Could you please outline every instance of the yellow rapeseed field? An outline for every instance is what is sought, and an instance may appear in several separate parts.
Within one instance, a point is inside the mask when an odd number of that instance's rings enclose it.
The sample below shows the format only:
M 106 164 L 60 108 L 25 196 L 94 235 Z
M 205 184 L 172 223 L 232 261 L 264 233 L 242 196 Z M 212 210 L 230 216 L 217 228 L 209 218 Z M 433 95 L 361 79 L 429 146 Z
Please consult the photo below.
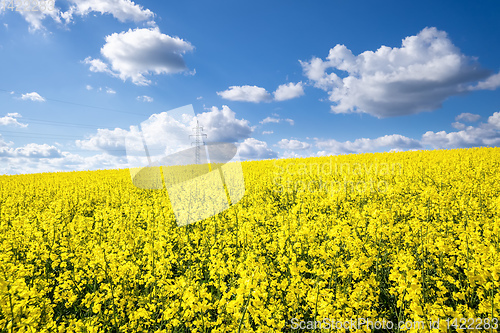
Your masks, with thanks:
M 424 331 L 411 323 L 441 320 L 432 332 L 460 331 L 461 318 L 478 318 L 474 325 L 480 332 L 496 332 L 500 312 L 500 148 L 467 149 L 350 155 L 244 162 L 245 196 L 228 209 L 207 219 L 178 228 L 166 190 L 144 190 L 133 186 L 128 170 L 51 173 L 0 177 L 0 332 L 286 332 L 333 328 L 336 324 L 355 319 L 411 324 L 384 331 Z M 366 324 L 357 330 L 369 332 L 373 329 Z M 339 331 L 347 331 L 341 324 Z

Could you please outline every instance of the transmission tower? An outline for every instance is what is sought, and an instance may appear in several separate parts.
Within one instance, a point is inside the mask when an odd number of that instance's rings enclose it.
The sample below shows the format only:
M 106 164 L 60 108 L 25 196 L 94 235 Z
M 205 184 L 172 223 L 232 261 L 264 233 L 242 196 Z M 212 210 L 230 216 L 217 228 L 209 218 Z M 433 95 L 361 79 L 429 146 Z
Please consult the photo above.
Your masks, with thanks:
M 203 129 L 203 127 L 199 125 L 199 121 L 197 119 L 197 126 L 193 129 L 195 134 L 189 136 L 195 138 L 195 141 L 191 143 L 196 145 L 195 146 L 195 154 L 196 164 L 200 164 L 200 156 L 201 146 L 204 145 L 203 138 L 208 136 L 207 135 L 207 134 L 202 133 Z

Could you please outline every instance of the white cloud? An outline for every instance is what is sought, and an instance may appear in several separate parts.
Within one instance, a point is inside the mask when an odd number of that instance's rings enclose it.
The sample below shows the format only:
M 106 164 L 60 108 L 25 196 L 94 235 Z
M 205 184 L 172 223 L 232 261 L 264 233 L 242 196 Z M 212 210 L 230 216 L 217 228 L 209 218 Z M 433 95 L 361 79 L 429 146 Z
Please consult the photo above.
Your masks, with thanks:
M 88 90 L 92 90 L 94 88 L 90 85 L 86 85 L 86 89 Z
M 127 168 L 127 162 L 125 158 L 106 154 L 99 154 L 91 156 L 83 156 L 66 152 L 56 151 L 50 146 L 37 149 L 33 147 L 29 148 L 27 144 L 22 151 L 25 155 L 31 149 L 30 157 L 23 156 L 22 154 L 18 154 L 13 157 L 12 153 L 1 156 L 2 148 L 0 148 L 0 173 L 17 174 L 64 171 L 85 170 L 108 169 Z M 33 150 L 38 152 L 33 154 Z
M 257 103 L 264 102 L 270 102 L 272 98 L 270 94 L 263 88 L 256 86 L 243 85 L 245 86 L 230 86 L 228 90 L 217 92 L 218 95 L 225 99 L 233 101 L 240 101 Z
M 281 154 L 281 158 L 287 159 L 292 158 L 305 158 L 314 156 L 314 154 L 299 154 L 295 151 L 284 151 L 282 155 Z
M 74 14 L 84 16 L 92 12 L 98 12 L 102 14 L 110 14 L 121 22 L 131 21 L 138 22 L 152 20 L 154 17 L 154 13 L 148 9 L 146 9 L 130 0 L 69 0 L 72 4 L 68 11 L 62 14 L 66 21 L 71 21 Z
M 123 80 L 131 79 L 134 84 L 139 85 L 148 85 L 152 82 L 145 76 L 154 74 L 158 75 L 163 74 L 169 74 L 181 72 L 187 70 L 183 57 L 185 53 L 193 50 L 194 48 L 190 43 L 177 37 L 172 37 L 161 33 L 158 27 L 131 30 L 130 28 L 127 32 L 115 33 L 107 36 L 105 45 L 101 49 L 101 54 L 109 63 L 108 65 L 100 59 L 94 59 L 87 57 L 83 62 L 90 65 L 90 70 L 94 72 L 104 72 L 119 77 Z
M 269 135 L 275 133 L 272 131 L 263 131 L 262 134 L 265 135 Z
M 445 131 L 434 132 L 429 131 L 424 134 L 421 141 L 424 144 L 437 149 L 460 148 L 465 148 L 487 146 L 500 146 L 500 112 L 496 112 L 491 116 L 489 117 L 486 123 L 480 123 L 476 126 L 464 126 L 461 131 L 448 133 Z
M 153 102 L 154 99 L 153 98 L 149 96 L 144 95 L 142 96 L 137 96 L 137 100 L 144 102 Z
M 260 122 L 261 124 L 274 123 L 280 123 L 281 121 L 285 121 L 289 123 L 292 127 L 294 124 L 294 120 L 288 118 L 286 119 L 279 118 L 279 115 L 275 114 L 273 114 L 273 117 L 267 117 L 261 121 Z
M 393 134 L 391 135 L 386 135 L 375 139 L 361 138 L 351 141 L 340 142 L 334 139 L 324 140 L 317 140 L 316 145 L 318 148 L 326 150 L 334 154 L 362 153 L 375 151 L 383 148 L 400 149 L 406 150 L 410 149 L 423 148 L 418 140 L 413 139 L 397 134 Z
M 24 17 L 24 19 L 30 24 L 29 30 L 32 34 L 37 31 L 42 31 L 47 30 L 43 24 L 42 20 L 43 21 L 48 17 L 52 18 L 56 23 L 61 23 L 60 14 L 60 10 L 55 6 L 53 10 L 37 11 L 18 11 L 19 14 Z
M 253 138 L 248 138 L 239 145 L 239 155 L 242 159 L 251 160 L 263 159 L 276 158 L 278 154 L 268 147 L 267 143 Z
M 500 72 L 496 74 L 489 77 L 485 80 L 478 82 L 477 85 L 469 87 L 470 90 L 494 90 L 500 87 Z
M 106 152 L 111 155 L 116 155 L 121 156 L 125 155 L 125 139 L 129 131 L 118 128 L 113 129 L 115 130 L 105 129 L 98 129 L 96 134 L 90 136 L 86 139 L 82 140 L 76 140 L 76 146 L 85 150 L 97 151 L 101 150 Z
M 464 120 L 462 121 L 469 122 L 477 122 L 481 117 L 481 116 L 477 114 L 467 113 L 461 113 L 454 119 L 457 121 Z
M 334 103 L 331 108 L 333 113 L 368 113 L 379 118 L 406 115 L 440 108 L 442 103 L 451 96 L 470 91 L 472 83 L 485 79 L 484 83 L 477 84 L 477 89 L 493 89 L 497 87 L 500 80 L 499 74 L 491 76 L 488 71 L 481 69 L 475 58 L 466 56 L 451 42 L 446 33 L 435 28 L 425 28 L 415 36 L 410 36 L 403 39 L 401 48 L 382 46 L 374 52 L 366 51 L 356 56 L 344 45 L 337 45 L 331 49 L 325 61 L 316 57 L 308 62 L 301 62 L 305 74 L 314 84 L 318 88 L 328 91 L 330 101 Z M 339 72 L 347 73 L 346 77 L 338 76 Z
M 23 117 L 18 113 L 8 113 L 6 116 L 2 117 L 0 117 L 0 125 L 5 126 L 12 126 L 24 128 L 28 126 L 28 124 L 20 123 L 17 118 Z
M 244 119 L 237 119 L 235 116 L 235 112 L 231 110 L 228 106 L 223 105 L 221 111 L 216 107 L 212 107 L 211 111 L 202 113 L 197 115 L 201 125 L 203 125 L 208 141 L 219 142 L 235 142 L 244 139 L 249 138 L 254 129 L 250 125 L 249 121 Z
M 283 149 L 296 150 L 303 150 L 308 149 L 312 146 L 308 143 L 293 139 L 291 140 L 285 139 L 281 139 L 277 144 L 277 146 Z
M 453 122 L 452 124 L 452 128 L 453 127 L 460 130 L 465 129 L 466 125 L 460 122 Z
M 131 21 L 135 22 L 148 21 L 149 25 L 154 26 L 154 13 L 148 9 L 146 9 L 130 0 L 68 0 L 71 4 L 66 12 L 61 12 L 59 8 L 55 6 L 55 2 L 48 2 L 45 10 L 35 11 L 23 10 L 25 11 L 18 11 L 30 25 L 29 32 L 42 31 L 46 30 L 43 21 L 50 16 L 56 23 L 62 24 L 62 18 L 67 24 L 73 21 L 73 15 L 84 16 L 92 12 L 97 12 L 103 14 L 109 14 L 122 22 Z M 54 9 L 50 8 L 52 3 L 54 3 Z
M 290 83 L 281 85 L 278 88 L 273 94 L 274 94 L 274 99 L 277 101 L 282 101 L 291 99 L 299 97 L 304 95 L 303 85 L 301 81 L 295 84 L 291 82 Z
M 261 121 L 260 122 L 261 124 L 272 123 L 279 123 L 281 119 L 272 117 L 267 117 Z
M 24 146 L 16 148 L 6 147 L 0 147 L 0 157 L 16 157 L 39 158 L 53 158 L 61 156 L 61 151 L 57 147 L 46 144 L 30 143 Z
M 161 143 L 165 145 L 170 149 L 168 153 L 173 153 L 190 147 L 190 135 L 193 134 L 193 129 L 196 125 L 196 120 L 199 120 L 201 126 L 203 126 L 203 132 L 208 135 L 205 139 L 206 142 L 236 142 L 248 138 L 253 133 L 253 128 L 249 126 L 249 121 L 242 119 L 237 119 L 234 112 L 228 107 L 224 105 L 220 111 L 217 107 L 212 107 L 210 111 L 199 114 L 194 118 L 184 119 L 184 122 L 180 122 L 176 119 L 170 116 L 168 112 L 164 112 L 152 115 L 145 124 L 142 129 L 146 136 L 146 141 L 153 145 Z M 97 151 L 101 150 L 111 155 L 121 156 L 125 156 L 125 143 L 127 135 L 131 133 L 131 130 L 117 128 L 113 130 L 107 129 L 98 129 L 96 133 L 83 140 L 77 140 L 76 145 L 81 148 L 87 150 Z M 164 152 L 159 152 L 160 155 Z
M 45 102 L 45 99 L 36 92 L 32 92 L 30 93 L 22 94 L 21 99 L 24 100 L 28 100 L 40 102 Z
M 107 87 L 106 88 L 106 93 L 111 94 L 116 94 L 116 91 L 111 88 Z
M 89 68 L 91 72 L 105 72 L 110 74 L 115 75 L 112 71 L 109 70 L 108 65 L 103 62 L 102 60 L 98 59 L 93 59 L 90 57 L 86 57 L 82 62 L 91 66 Z

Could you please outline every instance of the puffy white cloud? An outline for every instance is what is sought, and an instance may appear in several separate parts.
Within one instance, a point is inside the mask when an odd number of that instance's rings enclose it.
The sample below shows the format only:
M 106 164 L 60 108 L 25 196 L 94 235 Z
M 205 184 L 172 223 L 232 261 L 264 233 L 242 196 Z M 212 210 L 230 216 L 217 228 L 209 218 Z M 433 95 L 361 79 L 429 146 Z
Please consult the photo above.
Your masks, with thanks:
M 153 98 L 149 96 L 144 95 L 142 96 L 137 96 L 137 100 L 144 102 L 153 102 L 154 99 Z
M 230 86 L 228 90 L 217 92 L 218 95 L 225 99 L 233 101 L 240 101 L 257 103 L 264 102 L 270 102 L 272 99 L 270 94 L 263 88 L 256 86 L 243 85 L 245 86 Z
M 22 94 L 21 99 L 24 100 L 28 100 L 40 102 L 45 102 L 45 99 L 36 92 L 32 92 L 30 93 Z
M 262 134 L 265 135 L 273 134 L 275 132 L 271 131 L 263 131 Z
M 291 82 L 290 83 L 281 85 L 278 88 L 273 94 L 276 101 L 282 101 L 296 98 L 304 95 L 303 85 L 301 81 L 295 84 Z
M 92 90 L 94 88 L 90 85 L 86 85 L 86 89 L 88 90 Z
M 312 157 L 316 154 L 300 154 L 295 151 L 284 151 L 282 155 L 281 154 L 281 158 L 287 159 L 292 158 L 303 158 Z
M 469 122 L 477 122 L 481 117 L 481 116 L 477 114 L 467 113 L 462 113 L 458 115 L 457 116 L 455 119 L 457 121 L 464 120 L 462 121 Z
M 489 125 L 494 127 L 495 128 L 500 129 L 500 112 L 495 112 L 493 115 L 488 118 L 487 123 Z
M 424 29 L 415 36 L 405 37 L 400 48 L 383 46 L 375 51 L 366 51 L 356 56 L 344 45 L 337 45 L 331 49 L 326 59 L 314 58 L 307 62 L 301 62 L 304 73 L 314 84 L 318 88 L 328 91 L 330 101 L 334 103 L 331 108 L 333 113 L 368 113 L 379 118 L 406 115 L 440 108 L 443 101 L 452 96 L 470 91 L 473 83 L 483 79 L 474 89 L 496 89 L 500 79 L 497 75 L 490 76 L 489 71 L 481 69 L 475 58 L 466 56 L 452 43 L 445 32 L 432 27 Z M 345 77 L 338 72 L 345 72 Z
M 63 17 L 67 22 L 72 20 L 73 15 L 77 15 L 84 16 L 92 12 L 98 12 L 102 14 L 109 14 L 122 22 L 130 21 L 137 22 L 152 20 L 154 17 L 154 13 L 148 9 L 146 9 L 130 0 L 69 0 L 72 4 L 68 11 L 62 14 Z
M 183 56 L 187 52 L 192 51 L 194 48 L 190 43 L 177 37 L 173 37 L 161 33 L 158 27 L 131 30 L 130 28 L 127 32 L 115 33 L 107 36 L 105 45 L 101 48 L 101 55 L 110 63 L 108 64 L 100 59 L 94 59 L 87 57 L 83 62 L 90 65 L 90 70 L 94 72 L 104 72 L 119 77 L 123 80 L 131 79 L 134 84 L 139 85 L 148 85 L 152 82 L 146 78 L 146 75 L 152 75 L 169 74 L 181 72 L 187 69 Z
M 96 134 L 90 136 L 86 139 L 82 140 L 76 140 L 76 145 L 81 148 L 85 150 L 90 150 L 97 151 L 102 150 L 111 155 L 122 156 L 126 154 L 125 147 L 125 139 L 129 131 L 118 128 L 113 129 L 115 130 L 105 129 L 98 129 Z
M 454 132 L 438 131 L 440 132 L 427 131 L 422 137 L 421 143 L 437 149 L 450 148 L 463 148 L 487 146 L 500 146 L 500 112 L 496 112 L 491 116 L 489 117 L 486 123 L 481 123 L 476 126 L 462 126 L 460 131 Z M 472 119 L 476 119 L 474 116 Z
M 268 147 L 267 143 L 263 141 L 260 141 L 254 138 L 246 138 L 239 146 L 239 156 L 243 159 L 249 160 L 264 159 L 276 158 L 278 154 Z
M 116 94 L 116 91 L 111 88 L 107 87 L 106 88 L 106 93 L 111 94 Z
M 142 126 L 142 132 L 144 133 L 146 142 L 151 146 L 160 145 L 168 147 L 166 151 L 152 152 L 159 156 L 165 154 L 171 154 L 183 149 L 189 148 L 192 140 L 193 129 L 196 125 L 197 119 L 203 128 L 203 132 L 208 135 L 204 140 L 207 142 L 236 142 L 250 137 L 253 131 L 247 120 L 241 119 L 237 119 L 234 112 L 228 107 L 224 105 L 221 110 L 214 106 L 209 111 L 199 114 L 194 118 L 183 118 L 182 121 L 173 117 L 167 112 L 152 115 Z M 98 129 L 96 133 L 83 140 L 77 140 L 76 145 L 83 149 L 96 151 L 101 150 L 111 155 L 123 156 L 127 153 L 125 148 L 127 135 L 138 135 L 137 129 L 133 127 L 127 130 L 119 128 L 113 130 L 107 129 Z M 141 139 L 137 142 L 142 142 Z
M 326 150 L 334 154 L 362 153 L 375 151 L 383 148 L 398 149 L 406 150 L 411 149 L 422 148 L 422 146 L 418 140 L 413 139 L 397 134 L 393 134 L 391 135 L 387 135 L 373 139 L 365 138 L 361 138 L 351 141 L 340 142 L 334 139 L 324 140 L 317 140 L 316 145 L 318 148 Z
M 48 18 L 50 18 L 61 25 L 63 19 L 67 24 L 73 21 L 74 15 L 85 16 L 92 12 L 97 12 L 103 14 L 109 14 L 122 22 L 131 21 L 135 22 L 148 21 L 148 25 L 155 25 L 154 20 L 154 13 L 148 9 L 146 9 L 130 0 L 69 0 L 70 5 L 67 11 L 63 12 L 57 7 L 55 2 L 47 2 L 44 10 L 34 11 L 26 10 L 17 12 L 30 24 L 29 32 L 42 31 L 46 30 L 43 21 Z M 53 8 L 50 4 L 54 3 Z
M 24 128 L 28 126 L 28 124 L 20 123 L 17 118 L 23 117 L 18 113 L 8 113 L 6 116 L 2 117 L 0 117 L 0 125 L 5 126 L 12 126 Z
M 197 116 L 201 125 L 203 125 L 208 141 L 217 142 L 235 142 L 244 139 L 249 138 L 254 129 L 250 125 L 249 121 L 244 119 L 236 119 L 234 111 L 224 104 L 220 110 L 216 107 L 212 107 L 210 111 L 199 114 Z
M 109 71 L 108 65 L 103 62 L 102 60 L 98 59 L 93 59 L 90 57 L 88 57 L 81 61 L 85 64 L 89 65 L 89 70 L 92 72 L 105 72 L 114 75 L 114 74 L 110 69 Z
M 58 156 L 54 155 L 49 157 L 42 154 L 34 155 L 27 157 L 20 155 L 14 157 L 10 155 L 2 156 L 0 147 L 0 173 L 11 174 L 37 173 L 44 172 L 50 172 L 84 170 L 127 168 L 127 160 L 122 157 L 107 155 L 109 154 L 99 154 L 91 156 L 83 156 L 66 152 L 61 152 Z
M 16 157 L 39 158 L 55 158 L 61 156 L 61 152 L 57 147 L 46 144 L 41 144 L 31 143 L 24 146 L 16 148 L 5 146 L 0 146 L 0 157 Z
M 303 150 L 308 149 L 312 146 L 308 143 L 293 139 L 291 140 L 285 139 L 281 139 L 277 144 L 277 146 L 283 149 L 296 150 Z

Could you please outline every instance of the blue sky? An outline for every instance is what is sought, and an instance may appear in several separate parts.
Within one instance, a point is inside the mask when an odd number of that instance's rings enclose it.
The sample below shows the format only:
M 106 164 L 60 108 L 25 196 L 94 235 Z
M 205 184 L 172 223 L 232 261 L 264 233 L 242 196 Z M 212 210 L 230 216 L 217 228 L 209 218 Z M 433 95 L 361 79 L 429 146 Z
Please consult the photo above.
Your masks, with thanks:
M 237 143 L 241 159 L 257 159 L 420 149 L 441 149 L 500 145 L 500 44 L 499 2 L 493 1 L 420 1 L 416 2 L 390 1 L 182 1 L 76 0 L 47 2 L 43 12 L 11 11 L 6 0 L 0 0 L 0 173 L 5 174 L 126 167 L 127 159 L 119 151 L 130 128 L 157 114 L 159 136 L 168 126 L 168 117 L 158 116 L 169 110 L 191 104 L 212 141 L 223 140 Z

